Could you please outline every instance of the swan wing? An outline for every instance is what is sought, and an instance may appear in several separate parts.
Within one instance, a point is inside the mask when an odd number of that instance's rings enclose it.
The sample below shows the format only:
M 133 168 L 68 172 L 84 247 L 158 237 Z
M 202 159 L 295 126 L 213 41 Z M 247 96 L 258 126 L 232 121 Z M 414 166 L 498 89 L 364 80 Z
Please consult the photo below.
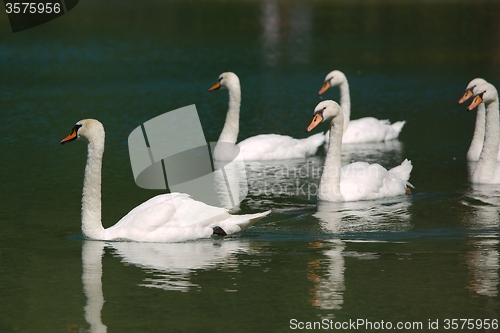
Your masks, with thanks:
M 383 180 L 387 172 L 387 170 L 378 164 L 371 164 L 364 162 L 355 162 L 341 168 L 341 174 L 340 189 L 343 196 L 346 201 L 352 201 L 369 199 L 375 196 L 383 186 Z
M 341 170 L 341 181 L 340 186 L 341 192 L 346 201 L 366 200 L 401 195 L 405 194 L 407 186 L 411 186 L 408 181 L 412 168 L 411 162 L 405 159 L 402 164 L 388 171 L 379 164 L 369 164 L 365 162 L 356 162 L 343 167 Z
M 218 221 L 210 225 L 213 227 L 218 226 L 222 228 L 227 234 L 231 234 L 239 232 L 244 230 L 252 226 L 256 222 L 268 215 L 272 211 L 267 211 L 265 212 L 252 214 L 236 215 L 230 215 L 230 217 L 224 220 Z
M 397 122 L 391 125 L 388 120 L 381 120 L 371 117 L 366 117 L 350 121 L 346 131 L 344 132 L 342 141 L 344 143 L 378 142 L 396 139 L 405 123 L 404 121 Z
M 296 139 L 289 136 L 274 134 L 263 134 L 251 137 L 244 140 L 239 143 L 240 151 L 244 160 L 273 160 L 299 158 L 303 158 L 312 155 L 317 151 L 318 147 L 324 143 L 324 133 L 318 133 L 316 134 L 304 139 Z
M 213 234 L 213 227 L 220 226 L 228 235 L 245 229 L 268 214 L 270 212 L 242 215 L 230 215 L 226 209 L 218 207 L 210 206 L 202 202 L 192 199 L 188 194 L 178 193 L 171 193 L 156 196 L 136 207 L 126 215 L 115 225 L 105 230 L 108 239 L 123 239 L 136 241 L 157 242 L 178 242 L 209 237 Z
M 207 205 L 199 201 L 193 200 L 188 194 L 176 193 L 169 193 L 156 196 L 136 207 L 127 214 L 116 224 L 112 227 L 105 229 L 107 233 L 114 236 L 107 238 L 116 238 L 143 241 L 179 241 L 211 236 L 212 232 L 211 228 L 205 228 L 218 219 L 225 219 L 230 216 L 226 209 Z

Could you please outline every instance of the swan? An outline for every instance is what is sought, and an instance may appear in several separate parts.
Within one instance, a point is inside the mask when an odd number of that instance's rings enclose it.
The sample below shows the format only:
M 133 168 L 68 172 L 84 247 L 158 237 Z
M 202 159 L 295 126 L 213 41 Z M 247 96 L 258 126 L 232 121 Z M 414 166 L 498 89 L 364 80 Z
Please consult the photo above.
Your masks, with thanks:
M 323 133 L 318 133 L 307 138 L 301 139 L 296 139 L 289 136 L 274 134 L 263 134 L 251 137 L 244 140 L 237 144 L 240 151 L 240 155 L 243 160 L 277 160 L 299 158 L 303 158 L 315 154 L 319 146 L 324 143 L 325 137 Z M 229 104 L 224 127 L 217 142 L 224 142 L 236 144 L 237 138 L 239 131 L 239 119 L 241 99 L 241 91 L 239 78 L 234 72 L 224 72 L 219 76 L 218 80 L 208 91 L 213 91 L 222 87 L 228 89 L 229 93 Z M 214 152 L 214 158 L 218 160 L 225 160 L 224 154 Z
M 486 83 L 473 87 L 474 98 L 472 102 L 467 108 L 468 112 L 484 102 L 486 108 L 485 123 L 485 133 L 483 146 L 477 163 L 471 175 L 471 182 L 478 184 L 500 184 L 500 164 L 497 163 L 497 156 L 500 143 L 499 110 L 499 103 L 497 90 L 492 84 Z
M 476 113 L 476 119 L 474 131 L 472 140 L 469 149 L 467 153 L 467 161 L 478 161 L 483 146 L 485 130 L 485 112 L 486 114 L 484 103 L 478 105 Z M 457 103 L 461 104 L 473 96 L 473 88 L 488 82 L 481 78 L 475 78 L 468 84 L 465 91 L 463 96 Z M 500 161 L 500 148 L 497 155 L 497 160 Z
M 307 129 L 308 133 L 321 122 L 331 119 L 330 142 L 326 155 L 323 172 L 320 181 L 318 193 L 318 197 L 320 200 L 333 202 L 367 200 L 386 197 L 390 197 L 405 194 L 409 194 L 409 190 L 408 186 L 412 186 L 408 181 L 412 168 L 411 162 L 406 159 L 398 166 L 388 171 L 379 164 L 369 164 L 365 162 L 358 162 L 352 163 L 341 168 L 341 150 L 344 120 L 343 112 L 339 104 L 331 100 L 327 100 L 321 102 L 315 107 L 313 120 Z
M 344 116 L 342 144 L 353 143 L 379 142 L 397 139 L 406 121 L 400 121 L 390 124 L 389 120 L 379 120 L 373 117 L 366 117 L 354 120 L 350 120 L 350 95 L 348 82 L 344 73 L 338 70 L 334 70 L 327 75 L 321 88 L 318 93 L 320 95 L 333 86 L 339 86 L 340 92 L 340 103 Z M 330 140 L 327 133 L 326 141 Z
M 104 151 L 105 135 L 104 126 L 96 119 L 84 119 L 76 123 L 70 135 L 62 140 L 62 144 L 78 139 L 86 140 L 88 144 L 88 153 L 84 176 L 82 199 L 82 232 L 85 237 L 96 240 L 127 240 L 141 242 L 177 242 L 208 237 L 214 234 L 225 236 L 243 230 L 270 213 L 270 211 L 255 214 L 239 215 L 230 215 L 226 209 L 207 205 L 201 202 L 191 199 L 188 194 L 178 193 L 162 194 L 152 198 L 133 209 L 113 226 L 106 229 L 102 227 L 101 216 L 101 183 L 102 161 Z

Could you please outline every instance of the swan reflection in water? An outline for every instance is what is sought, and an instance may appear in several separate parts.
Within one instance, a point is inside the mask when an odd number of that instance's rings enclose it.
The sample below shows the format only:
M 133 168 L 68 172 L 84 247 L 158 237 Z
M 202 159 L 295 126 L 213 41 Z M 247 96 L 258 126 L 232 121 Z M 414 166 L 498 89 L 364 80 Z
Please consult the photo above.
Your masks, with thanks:
M 312 261 L 308 262 L 307 276 L 309 281 L 313 282 L 313 287 L 310 292 L 310 302 L 312 306 L 327 310 L 338 310 L 342 309 L 343 301 L 343 295 L 345 291 L 344 273 L 345 269 L 345 262 L 343 254 L 345 247 L 345 243 L 339 239 L 332 239 L 325 242 L 315 242 L 310 245 L 314 248 L 324 248 L 323 252 L 324 258 L 319 258 Z
M 312 46 L 313 10 L 311 4 L 288 2 L 279 2 L 272 0 L 270 1 L 263 1 L 260 6 L 260 21 L 262 32 L 262 57 L 264 62 L 268 65 L 275 66 L 283 55 L 289 56 L 294 63 L 309 63 Z M 284 39 L 288 39 L 294 42 L 287 44 L 287 49 L 283 49 L 281 41 Z
M 102 290 L 102 256 L 104 253 L 105 242 L 95 241 L 84 241 L 82 248 L 82 276 L 83 290 L 87 300 L 87 302 L 84 308 L 85 319 L 90 326 L 90 333 L 103 333 L 107 332 L 107 327 L 102 322 L 101 313 L 104 303 L 104 298 Z
M 345 257 L 353 257 L 366 260 L 379 258 L 375 253 L 363 253 L 355 251 L 345 251 L 346 241 L 338 238 L 338 234 L 344 234 L 353 232 L 362 233 L 378 231 L 404 231 L 410 229 L 410 217 L 409 208 L 411 201 L 405 197 L 395 197 L 392 201 L 384 200 L 378 200 L 351 202 L 343 202 L 335 203 L 318 201 L 318 210 L 314 215 L 318 220 L 323 231 L 328 234 L 332 234 L 337 236 L 323 242 L 313 242 L 311 246 L 322 250 L 323 258 L 316 259 L 308 263 L 308 278 L 314 285 L 310 294 L 310 301 L 313 306 L 326 310 L 338 310 L 342 309 L 344 293 L 346 289 L 344 273 L 346 268 L 345 263 Z M 328 315 L 333 318 L 333 312 Z
M 223 207 L 229 210 L 233 213 L 240 210 L 240 204 L 244 199 L 248 193 L 248 189 L 247 178 L 245 170 L 245 165 L 242 159 L 238 158 L 228 164 L 228 162 L 214 160 L 214 166 L 215 170 L 219 170 L 222 172 L 214 172 L 214 187 L 220 207 Z
M 200 287 L 190 281 L 190 274 L 196 270 L 203 269 L 203 270 L 215 268 L 220 265 L 231 268 L 236 268 L 238 265 L 234 254 L 250 251 L 249 244 L 238 241 L 230 241 L 212 242 L 202 241 L 200 242 L 178 243 L 158 243 L 154 244 L 148 243 L 119 242 L 108 244 L 113 248 L 116 255 L 120 257 L 122 262 L 126 264 L 131 264 L 144 269 L 152 270 L 155 276 L 147 279 L 141 286 L 169 290 L 174 290 L 186 292 L 192 287 Z
M 391 198 L 386 198 L 378 200 L 373 200 L 346 202 L 333 202 L 319 201 L 317 207 L 317 211 L 313 216 L 318 219 L 321 227 L 326 233 L 337 234 L 342 234 L 354 232 L 369 232 L 408 231 L 410 228 L 410 220 L 411 216 L 409 210 L 412 201 L 406 196 L 398 196 Z
M 388 140 L 390 141 L 365 143 L 347 144 L 343 144 L 341 153 L 342 165 L 348 164 L 353 162 L 362 161 L 369 163 L 378 163 L 385 167 L 391 167 L 395 165 L 400 164 L 403 159 L 404 161 L 403 152 L 403 143 L 398 140 Z
M 126 264 L 131 264 L 153 272 L 154 278 L 147 279 L 139 286 L 158 288 L 166 290 L 188 291 L 192 287 L 198 286 L 190 282 L 190 274 L 199 269 L 213 269 L 221 265 L 234 268 L 238 265 L 235 256 L 238 253 L 250 251 L 249 243 L 238 241 L 223 241 L 219 242 L 205 241 L 182 243 L 152 243 L 118 242 L 84 241 L 82 249 L 82 277 L 83 289 L 87 302 L 84 308 L 85 318 L 90 327 L 90 333 L 102 333 L 107 332 L 107 327 L 102 323 L 101 314 L 104 303 L 104 298 L 102 288 L 102 258 L 105 247 L 112 249 L 116 257 L 120 257 L 122 262 Z
M 498 296 L 498 290 L 499 278 L 498 271 L 500 267 L 498 250 L 499 244 L 499 237 L 497 232 L 492 233 L 490 229 L 497 230 L 500 224 L 500 188 L 496 185 L 471 184 L 471 189 L 462 203 L 473 208 L 473 215 L 468 217 L 470 227 L 481 231 L 469 242 L 474 249 L 467 254 L 466 259 L 470 276 L 469 289 L 480 295 L 494 297 Z

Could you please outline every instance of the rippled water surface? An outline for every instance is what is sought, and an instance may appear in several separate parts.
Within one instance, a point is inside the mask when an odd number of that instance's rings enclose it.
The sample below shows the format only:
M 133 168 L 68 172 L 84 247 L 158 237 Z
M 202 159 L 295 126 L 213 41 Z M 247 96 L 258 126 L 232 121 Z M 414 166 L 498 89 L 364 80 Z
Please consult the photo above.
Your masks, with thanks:
M 63 17 L 36 28 L 12 34 L 6 16 L 0 15 L 1 176 L 0 207 L 0 332 L 283 332 L 313 322 L 343 323 L 360 319 L 373 322 L 422 323 L 422 332 L 438 320 L 438 331 L 446 330 L 446 319 L 500 319 L 499 296 L 500 186 L 471 186 L 465 156 L 473 131 L 475 114 L 456 104 L 471 78 L 482 77 L 500 88 L 500 2 L 494 1 L 112 1 L 85 0 Z M 87 149 L 82 141 L 63 146 L 58 143 L 81 118 L 98 118 L 106 128 L 106 149 L 103 168 L 103 225 L 111 226 L 136 205 L 161 192 L 141 189 L 134 184 L 127 146 L 128 134 L 143 122 L 171 110 L 196 103 L 207 141 L 217 140 L 225 118 L 228 96 L 225 90 L 207 92 L 224 70 L 238 73 L 243 87 L 239 140 L 264 132 L 304 137 L 315 106 L 322 99 L 339 99 L 338 89 L 332 88 L 320 98 L 316 95 L 327 73 L 335 68 L 344 72 L 350 83 L 353 119 L 369 116 L 407 122 L 398 140 L 382 144 L 351 145 L 342 149 L 342 163 L 357 161 L 378 162 L 388 169 L 410 158 L 414 167 L 409 181 L 415 186 L 411 195 L 372 201 L 344 203 L 317 203 L 315 193 L 324 160 L 324 151 L 303 160 L 246 163 L 249 195 L 241 204 L 242 214 L 272 209 L 271 214 L 241 235 L 177 244 L 153 244 L 87 241 L 80 234 L 81 187 Z M 470 331 L 497 331 L 485 328 L 475 322 Z

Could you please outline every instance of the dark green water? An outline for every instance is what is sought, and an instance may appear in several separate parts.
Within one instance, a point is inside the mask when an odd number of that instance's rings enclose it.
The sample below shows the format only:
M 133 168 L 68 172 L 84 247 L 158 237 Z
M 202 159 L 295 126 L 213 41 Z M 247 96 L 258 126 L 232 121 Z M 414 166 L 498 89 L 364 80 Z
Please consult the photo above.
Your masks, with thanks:
M 12 34 L 6 16 L 0 14 L 1 180 L 0 203 L 0 332 L 104 332 L 138 332 L 278 332 L 292 330 L 291 320 L 314 323 L 326 319 L 341 323 L 363 319 L 373 322 L 422 322 L 422 331 L 428 330 L 429 321 L 439 321 L 439 331 L 445 331 L 446 319 L 500 319 L 499 288 L 500 186 L 470 186 L 465 155 L 472 136 L 475 114 L 456 104 L 471 78 L 482 77 L 500 88 L 500 3 L 496 1 L 83 1 L 69 14 L 37 28 Z M 80 118 L 97 118 L 105 125 L 107 136 L 103 175 L 103 225 L 111 226 L 136 205 L 161 192 L 139 189 L 133 181 L 126 140 L 132 130 L 148 119 L 189 104 L 197 106 L 207 141 L 217 140 L 224 121 L 227 104 L 226 91 L 207 92 L 222 71 L 234 71 L 241 79 L 243 95 L 239 139 L 262 133 L 280 133 L 304 138 L 325 75 L 335 68 L 344 71 L 350 82 L 353 119 L 369 116 L 407 121 L 398 141 L 387 145 L 352 147 L 343 151 L 344 161 L 363 160 L 392 167 L 408 157 L 415 165 L 410 180 L 415 187 L 412 195 L 380 201 L 317 205 L 316 199 L 300 192 L 283 193 L 280 186 L 317 182 L 324 154 L 300 161 L 249 164 L 250 194 L 242 204 L 242 213 L 273 209 L 273 213 L 245 233 L 234 237 L 179 244 L 126 244 L 83 241 L 80 229 L 80 199 L 86 148 L 82 141 L 61 147 L 60 142 Z M 324 98 L 338 99 L 338 89 L 331 89 Z M 457 331 L 467 331 L 459 320 Z M 475 327 L 469 331 L 496 331 Z M 361 325 L 357 331 L 372 331 Z

